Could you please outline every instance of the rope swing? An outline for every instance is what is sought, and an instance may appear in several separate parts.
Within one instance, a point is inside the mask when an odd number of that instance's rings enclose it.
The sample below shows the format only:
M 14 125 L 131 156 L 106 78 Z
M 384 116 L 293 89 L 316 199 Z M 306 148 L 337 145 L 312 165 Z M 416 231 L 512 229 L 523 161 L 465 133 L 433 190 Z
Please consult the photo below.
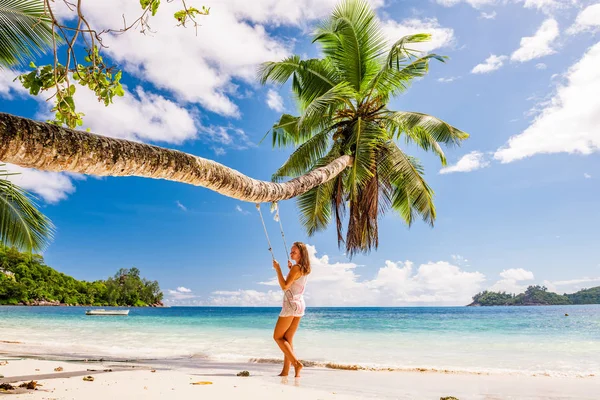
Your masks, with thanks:
M 288 260 L 289 260 L 289 253 L 280 217 L 277 202 L 273 202 L 271 206 L 271 213 L 275 212 L 274 219 L 276 221 L 279 223 L 280 229 L 281 234 Z M 276 259 L 274 255 L 272 247 L 266 226 L 262 213 L 260 203 L 256 203 L 256 207 L 258 211 L 264 230 L 269 247 L 268 249 L 270 252 L 274 261 Z

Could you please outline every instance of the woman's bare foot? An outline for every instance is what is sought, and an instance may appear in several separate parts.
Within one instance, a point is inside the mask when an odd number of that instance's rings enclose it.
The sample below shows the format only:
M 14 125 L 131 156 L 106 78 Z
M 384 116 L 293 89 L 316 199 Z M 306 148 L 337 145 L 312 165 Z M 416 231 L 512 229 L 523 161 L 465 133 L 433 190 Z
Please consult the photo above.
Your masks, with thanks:
M 283 371 L 277 376 L 286 377 L 287 377 L 289 373 L 289 371 Z
M 294 365 L 295 373 L 295 378 L 300 377 L 300 372 L 303 367 L 303 364 L 299 361 Z

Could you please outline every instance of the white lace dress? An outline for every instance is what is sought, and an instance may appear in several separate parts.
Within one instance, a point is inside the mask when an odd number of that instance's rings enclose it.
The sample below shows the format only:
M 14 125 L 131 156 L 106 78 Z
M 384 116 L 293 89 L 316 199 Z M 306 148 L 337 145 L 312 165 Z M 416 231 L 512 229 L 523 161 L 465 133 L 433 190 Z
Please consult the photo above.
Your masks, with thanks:
M 284 291 L 283 306 L 279 316 L 284 317 L 292 316 L 295 317 L 301 317 L 305 315 L 305 302 L 303 296 L 308 276 L 309 275 L 303 275 L 294 281 L 290 287 L 290 288 Z

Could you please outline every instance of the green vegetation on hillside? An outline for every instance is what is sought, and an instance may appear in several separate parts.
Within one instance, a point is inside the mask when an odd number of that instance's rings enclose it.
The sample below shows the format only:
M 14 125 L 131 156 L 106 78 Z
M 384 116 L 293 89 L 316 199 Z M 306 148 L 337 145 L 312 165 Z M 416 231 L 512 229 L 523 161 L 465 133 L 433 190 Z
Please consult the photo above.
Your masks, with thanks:
M 21 304 L 35 304 L 42 301 L 75 305 L 124 306 L 143 306 L 159 304 L 163 297 L 157 281 L 150 281 L 140 277 L 140 271 L 136 268 L 126 269 L 122 268 L 114 276 L 107 279 L 92 282 L 80 281 L 57 271 L 50 267 L 45 265 L 42 256 L 22 253 L 13 248 L 0 246 L 0 304 L 16 305 Z
M 572 304 L 600 304 L 600 286 L 588 289 L 584 289 L 572 294 L 565 294 L 571 300 Z
M 558 305 L 581 304 L 600 304 L 600 287 L 588 289 L 584 289 L 572 294 L 566 294 L 560 295 L 552 292 L 548 292 L 546 287 L 537 285 L 535 286 L 529 286 L 525 292 L 517 295 L 510 294 L 505 292 L 499 292 L 485 291 L 478 293 L 473 297 L 473 301 L 469 306 L 494 306 L 519 305 L 523 306 L 528 305 Z

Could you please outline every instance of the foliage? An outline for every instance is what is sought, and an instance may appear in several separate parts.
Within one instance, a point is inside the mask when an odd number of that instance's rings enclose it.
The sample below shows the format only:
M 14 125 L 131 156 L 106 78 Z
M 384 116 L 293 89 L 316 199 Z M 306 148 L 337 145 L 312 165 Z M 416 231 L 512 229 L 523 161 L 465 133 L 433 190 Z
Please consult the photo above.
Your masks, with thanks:
M 600 286 L 588 289 L 583 289 L 575 293 L 571 294 L 564 294 L 569 298 L 573 304 L 600 304 Z
M 387 105 L 392 98 L 406 91 L 413 80 L 427 75 L 430 60 L 446 61 L 444 57 L 433 54 L 425 55 L 411 48 L 414 44 L 430 40 L 430 34 L 417 34 L 401 38 L 390 46 L 385 40 L 378 19 L 366 0 L 343 0 L 333 11 L 331 17 L 321 23 L 312 40 L 320 46 L 324 57 L 320 59 L 302 59 L 297 54 L 278 62 L 268 62 L 261 65 L 259 75 L 261 82 L 282 85 L 289 81 L 300 110 L 300 116 L 284 114 L 272 128 L 273 147 L 295 146 L 296 150 L 273 176 L 273 180 L 300 176 L 345 154 L 354 156 L 353 166 L 336 178 L 298 197 L 302 223 L 309 235 L 326 228 L 335 218 L 339 245 L 345 241 L 347 253 L 350 257 L 357 252 L 367 252 L 378 245 L 377 219 L 388 209 L 396 211 L 409 226 L 418 215 L 432 226 L 436 215 L 433 199 L 433 191 L 424 180 L 424 170 L 417 159 L 404 153 L 395 141 L 400 139 L 437 154 L 444 166 L 446 161 L 441 145 L 459 145 L 468 135 L 437 118 L 421 113 L 389 110 Z M 342 229 L 347 207 L 349 212 L 345 240 Z
M 18 65 L 31 57 L 38 56 L 51 47 L 53 34 L 50 17 L 45 14 L 43 0 L 0 0 L 0 69 Z
M 76 4 L 63 0 L 66 7 L 73 13 L 72 18 L 57 19 L 53 12 L 55 5 L 54 0 L 0 0 L 0 68 L 25 65 L 28 58 L 32 70 L 17 77 L 22 85 L 34 96 L 44 93 L 50 93 L 48 100 L 53 99 L 55 118 L 49 122 L 74 128 L 83 124 L 83 113 L 77 111 L 74 97 L 75 89 L 72 80 L 94 92 L 99 100 L 107 106 L 112 103 L 114 96 L 123 96 L 125 92 L 120 81 L 123 72 L 104 63 L 102 52 L 105 46 L 102 41 L 102 36 L 110 33 L 122 33 L 134 28 L 144 33 L 150 29 L 148 16 L 156 14 L 160 5 L 160 0 L 140 0 L 142 14 L 134 22 L 119 29 L 106 29 L 99 32 L 85 19 L 83 0 Z M 191 21 L 197 29 L 198 24 L 195 18 L 199 15 L 209 15 L 209 8 L 202 6 L 201 10 L 194 7 L 188 7 L 185 0 L 181 0 L 183 9 L 175 13 L 174 17 L 180 26 L 184 26 Z M 55 58 L 52 64 L 37 66 L 31 58 L 52 49 Z M 85 63 L 79 63 L 76 56 L 77 52 L 85 52 Z M 62 45 L 65 52 L 59 51 Z
M 514 295 L 504 292 L 494 292 L 486 290 L 477 294 L 473 296 L 473 304 L 476 304 L 488 306 L 496 306 L 507 305 L 511 303 L 514 297 Z
M 580 304 L 600 304 L 600 287 L 588 289 L 584 289 L 572 294 L 568 294 L 560 295 L 552 292 L 548 292 L 546 287 L 537 285 L 528 287 L 525 292 L 517 295 L 508 294 L 504 292 L 498 292 L 484 291 L 476 294 L 473 298 L 471 305 L 490 306 L 515 305 L 557 305 Z
M 51 221 L 42 213 L 37 208 L 35 203 L 33 202 L 25 191 L 7 179 L 10 174 L 4 169 L 5 164 L 0 164 L 0 245 L 11 245 L 27 251 L 42 251 L 53 237 L 54 227 Z
M 61 303 L 73 305 L 123 306 L 144 306 L 160 302 L 163 296 L 157 281 L 151 281 L 140 277 L 140 272 L 138 268 L 120 269 L 112 278 L 92 282 L 80 281 L 57 271 L 45 265 L 41 256 L 21 253 L 13 248 L 0 246 L 0 304 L 26 304 L 36 300 L 57 301 Z

